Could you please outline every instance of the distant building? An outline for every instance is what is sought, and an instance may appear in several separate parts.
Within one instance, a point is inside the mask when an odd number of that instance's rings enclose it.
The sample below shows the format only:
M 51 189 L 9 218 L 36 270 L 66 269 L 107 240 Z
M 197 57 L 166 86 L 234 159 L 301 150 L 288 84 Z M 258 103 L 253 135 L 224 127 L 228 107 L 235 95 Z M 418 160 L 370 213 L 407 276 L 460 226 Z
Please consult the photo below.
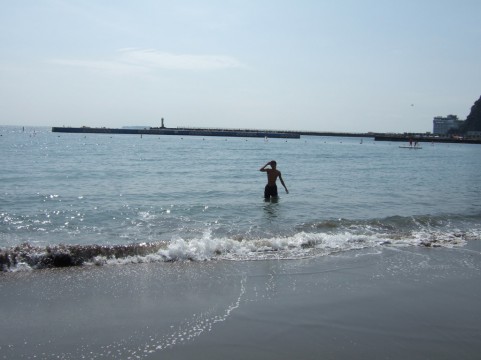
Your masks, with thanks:
M 463 120 L 459 120 L 456 115 L 449 115 L 446 117 L 438 116 L 433 118 L 433 135 L 446 135 L 453 131 L 455 132 L 460 129 L 460 128 L 464 122 Z

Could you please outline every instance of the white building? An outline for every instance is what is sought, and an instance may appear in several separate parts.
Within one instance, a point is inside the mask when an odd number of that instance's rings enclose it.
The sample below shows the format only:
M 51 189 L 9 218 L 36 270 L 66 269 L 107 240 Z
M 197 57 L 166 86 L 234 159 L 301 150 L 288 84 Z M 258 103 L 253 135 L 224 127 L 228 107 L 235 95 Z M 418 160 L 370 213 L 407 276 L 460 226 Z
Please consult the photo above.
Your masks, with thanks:
M 458 130 L 464 122 L 464 121 L 457 119 L 459 118 L 455 115 L 449 115 L 446 117 L 438 116 L 433 118 L 433 134 L 438 135 L 444 135 L 448 134 L 450 130 Z

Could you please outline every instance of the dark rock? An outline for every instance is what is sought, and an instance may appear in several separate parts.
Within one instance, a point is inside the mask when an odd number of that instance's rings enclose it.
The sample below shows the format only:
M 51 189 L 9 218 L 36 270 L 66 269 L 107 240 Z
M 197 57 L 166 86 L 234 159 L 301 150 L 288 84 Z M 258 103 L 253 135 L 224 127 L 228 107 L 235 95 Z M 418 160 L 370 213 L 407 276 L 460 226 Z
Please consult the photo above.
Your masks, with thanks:
M 462 133 L 466 133 L 470 131 L 481 131 L 481 96 L 474 104 L 471 109 L 470 113 L 467 117 L 462 129 Z

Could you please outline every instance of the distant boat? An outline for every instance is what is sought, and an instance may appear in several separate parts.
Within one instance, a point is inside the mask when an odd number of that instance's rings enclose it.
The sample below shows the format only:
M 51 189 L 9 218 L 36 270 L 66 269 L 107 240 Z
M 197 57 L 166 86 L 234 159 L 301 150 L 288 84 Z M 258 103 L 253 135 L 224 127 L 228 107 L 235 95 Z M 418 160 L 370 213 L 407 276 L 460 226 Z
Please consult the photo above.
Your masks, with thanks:
M 420 146 L 399 146 L 399 148 L 412 149 L 422 149 L 422 147 Z

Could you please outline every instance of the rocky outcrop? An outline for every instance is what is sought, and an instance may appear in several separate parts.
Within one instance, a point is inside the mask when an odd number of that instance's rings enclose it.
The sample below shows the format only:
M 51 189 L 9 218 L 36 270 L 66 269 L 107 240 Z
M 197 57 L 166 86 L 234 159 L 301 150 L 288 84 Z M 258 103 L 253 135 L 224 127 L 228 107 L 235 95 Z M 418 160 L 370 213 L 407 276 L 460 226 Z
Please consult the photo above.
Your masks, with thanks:
M 463 126 L 463 132 L 466 133 L 470 131 L 474 131 L 478 132 L 481 131 L 481 96 L 474 104 L 471 109 L 471 111 L 466 120 Z

